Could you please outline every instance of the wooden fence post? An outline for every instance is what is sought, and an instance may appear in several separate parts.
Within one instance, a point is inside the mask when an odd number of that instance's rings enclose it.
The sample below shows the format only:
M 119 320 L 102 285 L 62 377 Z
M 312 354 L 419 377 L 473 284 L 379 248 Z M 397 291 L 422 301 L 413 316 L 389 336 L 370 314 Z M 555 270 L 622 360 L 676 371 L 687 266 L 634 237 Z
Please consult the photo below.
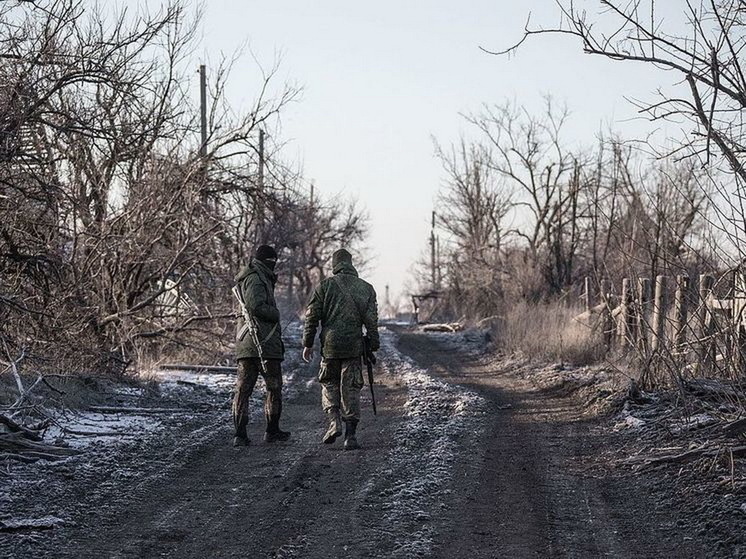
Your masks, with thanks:
M 666 315 L 666 276 L 659 274 L 656 278 L 654 302 L 653 307 L 653 317 L 652 324 L 653 328 L 651 344 L 651 348 L 654 353 L 659 353 L 662 349 L 664 345 L 664 331 Z
M 651 295 L 651 282 L 649 278 L 638 278 L 638 293 L 637 297 L 638 301 L 637 318 L 638 350 L 643 356 L 647 355 L 649 347 L 649 334 L 650 326 L 648 319 Z
M 623 347 L 627 346 L 628 336 L 628 332 L 627 328 L 628 320 L 628 308 L 627 301 L 629 293 L 629 278 L 623 278 L 621 291 L 620 306 L 621 313 L 617 315 L 615 324 L 616 328 L 616 332 L 619 344 Z
M 611 304 L 609 296 L 609 282 L 605 279 L 601 281 L 601 292 L 602 302 L 604 303 L 602 323 L 604 345 L 607 351 L 611 350 L 613 337 L 613 324 Z
M 714 279 L 711 275 L 701 274 L 699 280 L 699 296 L 698 319 L 700 343 L 700 364 L 699 371 L 705 374 L 709 374 L 714 367 L 716 356 L 716 346 L 714 338 L 715 328 L 713 313 L 710 307 L 710 301 L 714 284 Z
M 742 376 L 746 371 L 746 332 L 745 328 L 746 314 L 746 276 L 740 268 L 735 271 L 734 279 L 733 302 L 732 314 L 733 318 L 733 330 L 734 356 L 736 368 L 735 372 L 738 376 Z
M 584 280 L 584 291 L 583 295 L 584 311 L 589 312 L 592 306 L 591 293 L 590 294 L 591 285 L 590 278 L 586 276 Z
M 629 278 L 624 278 L 622 283 L 621 316 L 621 332 L 622 344 L 625 346 L 633 344 L 635 337 L 636 322 L 634 304 L 634 294 L 631 286 L 631 282 Z
M 677 288 L 675 294 L 674 327 L 674 344 L 678 347 L 685 343 L 686 339 L 686 330 L 688 315 L 688 303 L 687 296 L 689 284 L 689 277 L 682 275 L 677 275 Z

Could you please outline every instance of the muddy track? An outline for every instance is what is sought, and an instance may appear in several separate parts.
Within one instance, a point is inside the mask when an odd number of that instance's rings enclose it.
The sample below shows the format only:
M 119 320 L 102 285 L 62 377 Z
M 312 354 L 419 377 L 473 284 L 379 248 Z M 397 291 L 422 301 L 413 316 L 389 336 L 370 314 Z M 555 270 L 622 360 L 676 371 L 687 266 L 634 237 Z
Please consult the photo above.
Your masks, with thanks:
M 677 523 L 677 511 L 655 496 L 660 491 L 645 479 L 620 470 L 602 459 L 617 441 L 603 419 L 584 417 L 582 403 L 557 390 L 546 390 L 480 359 L 456 353 L 433 338 L 403 333 L 397 347 L 415 359 L 433 374 L 449 382 L 469 386 L 488 401 L 490 418 L 483 436 L 483 444 L 468 473 L 460 479 L 464 503 L 445 520 L 435 558 L 463 557 L 483 558 L 502 557 L 617 557 L 621 558 L 712 557 L 717 555 L 694 541 Z
M 9 557 L 172 558 L 236 557 L 269 558 L 403 557 L 468 558 L 507 557 L 711 557 L 677 527 L 675 511 L 658 504 L 644 481 L 600 464 L 598 459 L 614 442 L 598 421 L 584 419 L 576 402 L 561 394 L 544 391 L 445 342 L 442 337 L 405 333 L 385 335 L 378 389 L 379 415 L 374 419 L 366 401 L 359 435 L 364 447 L 360 452 L 343 452 L 340 444 L 330 446 L 318 444 L 325 423 L 318 406 L 319 390 L 312 369 L 297 365 L 282 424 L 294 432 L 291 442 L 271 445 L 260 443 L 261 425 L 254 421 L 249 435 L 258 442 L 247 449 L 232 449 L 226 393 L 212 397 L 222 408 L 172 425 L 157 436 L 108 457 L 81 458 L 65 475 L 50 468 L 45 482 L 35 484 L 39 502 L 12 501 L 21 514 L 56 514 L 67 519 L 64 527 L 36 534 L 0 534 L 0 555 Z

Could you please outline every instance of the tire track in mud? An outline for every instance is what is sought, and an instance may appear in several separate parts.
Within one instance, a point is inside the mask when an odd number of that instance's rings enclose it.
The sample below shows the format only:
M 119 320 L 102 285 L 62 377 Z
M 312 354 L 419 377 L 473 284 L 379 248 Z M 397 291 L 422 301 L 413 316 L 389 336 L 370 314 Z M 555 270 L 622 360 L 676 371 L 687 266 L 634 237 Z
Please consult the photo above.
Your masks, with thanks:
M 604 419 L 584 415 L 583 405 L 566 394 L 534 384 L 531 379 L 536 370 L 520 377 L 512 368 L 456 349 L 467 345 L 457 337 L 402 333 L 398 348 L 443 381 L 468 387 L 486 400 L 488 417 L 483 442 L 477 448 L 458 485 L 459 501 L 442 522 L 434 546 L 433 558 L 456 559 L 547 557 L 584 558 L 588 557 L 645 558 L 674 557 L 682 559 L 715 556 L 676 525 L 677 511 L 660 506 L 651 492 L 651 482 L 630 472 L 617 469 L 600 458 L 612 453 L 614 441 Z
M 384 423 L 369 417 L 364 425 L 363 453 L 337 453 L 330 463 L 323 463 L 318 476 L 334 480 L 315 479 L 312 474 L 302 478 L 306 484 L 296 497 L 295 507 L 312 508 L 317 512 L 315 519 L 306 524 L 304 533 L 277 548 L 271 557 L 341 557 L 351 553 L 361 557 L 423 557 L 431 552 L 436 523 L 451 500 L 452 479 L 467 446 L 475 444 L 481 428 L 482 402 L 474 392 L 437 381 L 396 350 L 394 333 L 382 332 L 383 344 L 379 362 L 383 368 L 382 383 L 377 388 L 386 387 L 383 409 Z M 314 487 L 343 486 L 338 490 L 327 491 L 321 503 L 308 502 L 307 492 Z M 318 457 L 306 456 L 307 462 L 314 464 Z M 371 439 L 370 427 L 376 428 L 375 436 Z M 390 387 L 399 385 L 400 389 L 392 393 Z
M 294 432 L 290 443 L 255 444 L 247 449 L 232 449 L 227 393 L 218 398 L 224 409 L 189 418 L 179 425 L 169 424 L 166 430 L 148 435 L 133 455 L 124 447 L 107 461 L 90 454 L 88 461 L 93 474 L 84 480 L 70 479 L 53 504 L 77 510 L 74 522 L 25 542 L 14 556 L 95 558 L 170 557 L 182 559 L 210 557 L 326 558 L 353 555 L 360 557 L 420 557 L 431 553 L 438 525 L 454 500 L 454 479 L 481 430 L 480 398 L 474 392 L 436 380 L 396 350 L 396 335 L 383 330 L 384 343 L 376 385 L 380 416 L 371 417 L 367 389 L 363 393 L 364 416 L 359 431 L 363 450 L 344 453 L 339 442 L 333 446 L 318 444 L 325 427 L 315 371 L 291 358 L 288 363 L 284 425 Z M 262 414 L 256 397 L 250 433 L 252 440 L 259 440 L 263 426 L 255 417 Z M 116 474 L 120 468 L 133 474 L 122 480 Z
M 423 557 L 432 552 L 437 520 L 448 506 L 452 492 L 451 481 L 462 460 L 472 452 L 482 431 L 483 416 L 486 410 L 485 401 L 473 391 L 437 380 L 396 350 L 394 336 L 384 336 L 385 367 L 401 378 L 407 389 L 407 399 L 403 406 L 404 410 L 403 422 L 395 428 L 393 446 L 386 458 L 386 468 L 371 478 L 363 491 L 361 508 L 369 519 L 368 526 L 385 526 L 390 528 L 371 530 L 371 540 L 387 540 L 386 556 L 394 558 Z

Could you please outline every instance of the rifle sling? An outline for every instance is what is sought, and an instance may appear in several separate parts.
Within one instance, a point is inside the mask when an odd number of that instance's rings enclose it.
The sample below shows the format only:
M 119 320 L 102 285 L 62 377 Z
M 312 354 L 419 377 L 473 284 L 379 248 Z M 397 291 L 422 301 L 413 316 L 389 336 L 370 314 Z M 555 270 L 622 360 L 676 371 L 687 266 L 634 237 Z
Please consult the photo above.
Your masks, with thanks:
M 365 323 L 364 317 L 365 317 L 363 310 L 362 311 L 357 302 L 354 298 L 348 287 L 344 283 L 342 283 L 341 276 L 337 275 L 333 277 L 333 281 L 345 296 L 348 302 L 352 303 L 353 306 L 357 311 L 360 319 L 363 324 Z
M 240 281 L 232 290 L 234 295 L 238 300 L 243 310 L 242 315 L 246 323 L 245 326 L 248 329 L 252 328 L 250 322 L 254 322 L 254 324 L 258 335 L 258 325 L 249 311 L 250 310 L 246 308 L 245 303 L 240 287 Z M 260 346 L 261 345 L 265 344 L 272 336 L 276 331 L 279 323 L 275 323 L 269 333 L 263 340 L 259 341 Z M 241 339 L 245 336 L 245 332 L 238 338 Z

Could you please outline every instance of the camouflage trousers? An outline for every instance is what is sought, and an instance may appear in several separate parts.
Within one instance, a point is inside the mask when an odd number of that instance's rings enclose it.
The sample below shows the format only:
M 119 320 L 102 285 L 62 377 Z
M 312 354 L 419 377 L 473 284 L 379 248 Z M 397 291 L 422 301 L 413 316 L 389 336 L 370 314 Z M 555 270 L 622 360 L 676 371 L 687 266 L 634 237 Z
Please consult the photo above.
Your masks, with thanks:
M 279 428 L 279 422 L 282 409 L 281 393 L 282 389 L 281 360 L 277 359 L 271 359 L 265 360 L 267 372 L 263 371 L 259 358 L 243 358 L 238 360 L 237 380 L 235 394 L 232 407 L 232 411 L 236 436 L 245 437 L 249 418 L 249 402 L 259 375 L 263 375 L 266 386 L 266 393 L 264 409 L 268 432 L 276 432 Z
M 363 385 L 362 360 L 360 356 L 352 359 L 322 359 L 319 378 L 322 388 L 322 406 L 325 412 L 335 408 L 339 408 L 343 420 L 360 419 L 360 391 Z

